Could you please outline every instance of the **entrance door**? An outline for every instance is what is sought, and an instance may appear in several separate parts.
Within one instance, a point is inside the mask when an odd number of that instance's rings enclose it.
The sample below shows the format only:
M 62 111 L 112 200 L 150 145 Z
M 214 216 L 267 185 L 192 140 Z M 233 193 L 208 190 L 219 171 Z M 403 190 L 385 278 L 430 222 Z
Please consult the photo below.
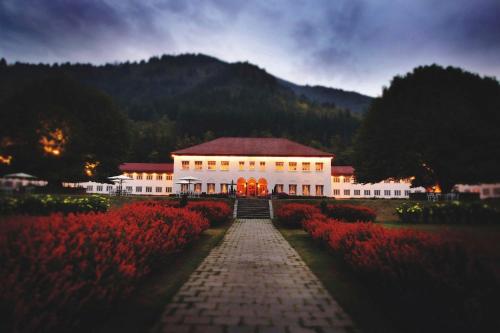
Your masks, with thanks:
M 248 180 L 247 189 L 247 195 L 250 196 L 256 196 L 257 194 L 257 188 L 255 179 L 251 178 Z
M 261 196 L 265 196 L 268 194 L 267 181 L 265 178 L 260 178 L 258 181 L 257 187 L 258 191 L 258 195 Z

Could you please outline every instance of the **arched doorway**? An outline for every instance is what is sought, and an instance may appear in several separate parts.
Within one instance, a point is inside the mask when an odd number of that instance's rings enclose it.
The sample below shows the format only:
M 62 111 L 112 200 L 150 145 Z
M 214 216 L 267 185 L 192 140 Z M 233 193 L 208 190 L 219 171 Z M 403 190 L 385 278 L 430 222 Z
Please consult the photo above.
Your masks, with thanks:
M 257 194 L 257 184 L 255 179 L 254 178 L 250 178 L 247 183 L 247 190 L 246 192 L 247 196 L 256 196 Z
M 257 187 L 258 191 L 257 192 L 259 196 L 265 196 L 268 194 L 268 190 L 267 181 L 265 178 L 260 178 L 258 181 Z
M 240 196 L 245 196 L 246 194 L 246 181 L 244 178 L 240 177 L 237 181 L 237 195 Z

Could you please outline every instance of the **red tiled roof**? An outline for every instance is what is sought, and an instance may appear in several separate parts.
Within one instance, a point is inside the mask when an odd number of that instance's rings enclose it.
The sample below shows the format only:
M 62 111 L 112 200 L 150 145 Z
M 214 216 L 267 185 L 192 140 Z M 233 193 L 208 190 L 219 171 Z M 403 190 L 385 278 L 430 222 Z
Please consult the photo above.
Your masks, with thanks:
M 331 169 L 331 174 L 335 176 L 340 175 L 353 175 L 354 173 L 354 168 L 351 166 L 332 166 Z
M 124 172 L 158 172 L 173 173 L 173 163 L 124 163 L 119 166 L 120 170 Z
M 307 157 L 332 157 L 335 155 L 282 138 L 252 138 L 230 137 L 224 137 L 183 149 L 175 151 L 171 154 L 178 155 L 202 155 L 245 156 L 284 156 Z

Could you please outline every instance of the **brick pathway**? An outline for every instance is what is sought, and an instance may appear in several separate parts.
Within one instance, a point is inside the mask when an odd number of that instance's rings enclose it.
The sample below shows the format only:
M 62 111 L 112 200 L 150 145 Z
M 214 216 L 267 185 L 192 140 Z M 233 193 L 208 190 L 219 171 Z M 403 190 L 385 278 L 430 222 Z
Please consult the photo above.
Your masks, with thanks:
M 206 332 L 251 332 L 255 333 L 268 332 L 289 332 L 357 332 L 349 318 L 332 298 L 298 255 L 268 219 L 258 220 L 247 220 L 239 219 L 231 226 L 221 245 L 213 249 L 209 255 L 181 288 L 170 304 L 166 308 L 161 320 L 159 332 L 187 332 L 191 333 Z

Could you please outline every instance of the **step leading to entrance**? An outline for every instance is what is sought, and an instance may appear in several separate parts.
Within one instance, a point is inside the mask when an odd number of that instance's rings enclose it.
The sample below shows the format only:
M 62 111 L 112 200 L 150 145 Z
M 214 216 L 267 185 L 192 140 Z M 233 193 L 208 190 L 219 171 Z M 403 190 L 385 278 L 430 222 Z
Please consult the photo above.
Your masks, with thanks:
M 238 199 L 237 210 L 237 218 L 252 219 L 266 219 L 270 218 L 269 205 L 268 200 L 260 199 Z

